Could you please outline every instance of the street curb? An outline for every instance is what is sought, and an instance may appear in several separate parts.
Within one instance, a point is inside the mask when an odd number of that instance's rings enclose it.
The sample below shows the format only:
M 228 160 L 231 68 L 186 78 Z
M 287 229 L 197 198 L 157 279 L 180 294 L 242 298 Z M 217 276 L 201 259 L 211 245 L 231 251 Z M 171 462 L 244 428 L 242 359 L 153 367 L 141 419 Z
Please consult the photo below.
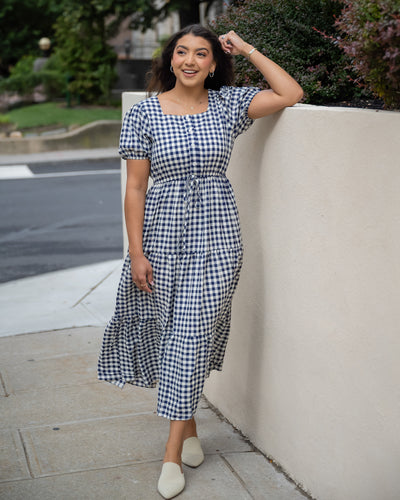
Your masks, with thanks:
M 24 154 L 4 155 L 0 154 L 0 166 L 4 165 L 8 166 L 26 164 L 53 162 L 60 162 L 90 160 L 102 160 L 112 158 L 116 159 L 119 158 L 118 152 L 118 148 L 114 146 L 115 147 L 109 148 L 83 149 L 75 149 L 59 151 L 52 151 L 30 154 Z

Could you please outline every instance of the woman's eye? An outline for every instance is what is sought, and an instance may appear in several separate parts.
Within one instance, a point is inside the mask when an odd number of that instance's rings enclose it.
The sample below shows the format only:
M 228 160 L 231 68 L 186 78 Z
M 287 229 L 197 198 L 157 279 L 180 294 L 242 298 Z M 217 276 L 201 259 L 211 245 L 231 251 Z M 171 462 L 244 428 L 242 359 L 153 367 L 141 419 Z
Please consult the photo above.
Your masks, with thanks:
M 178 50 L 177 53 L 179 55 L 183 55 L 185 52 L 181 50 Z
M 199 56 L 205 57 L 207 55 L 204 53 L 198 53 Z

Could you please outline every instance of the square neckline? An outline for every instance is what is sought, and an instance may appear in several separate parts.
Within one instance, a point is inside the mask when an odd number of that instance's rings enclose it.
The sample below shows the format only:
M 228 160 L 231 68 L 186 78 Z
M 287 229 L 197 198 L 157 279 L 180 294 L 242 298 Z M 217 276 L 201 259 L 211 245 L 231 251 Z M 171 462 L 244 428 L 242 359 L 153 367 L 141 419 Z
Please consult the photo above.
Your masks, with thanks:
M 159 100 L 158 95 L 154 96 L 158 104 L 159 109 L 162 115 L 166 116 L 179 117 L 196 116 L 203 115 L 209 112 L 210 108 L 210 97 L 212 94 L 210 93 L 210 89 L 207 89 L 207 109 L 204 111 L 199 113 L 195 113 L 189 114 L 191 113 L 181 114 L 165 114 L 162 108 L 161 103 Z

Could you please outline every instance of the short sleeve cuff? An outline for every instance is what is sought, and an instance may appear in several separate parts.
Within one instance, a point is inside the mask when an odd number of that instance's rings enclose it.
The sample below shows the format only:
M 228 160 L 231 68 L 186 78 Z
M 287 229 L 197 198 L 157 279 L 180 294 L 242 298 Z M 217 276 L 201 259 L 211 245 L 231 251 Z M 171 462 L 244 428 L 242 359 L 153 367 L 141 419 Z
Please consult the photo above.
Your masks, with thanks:
M 227 112 L 227 116 L 231 123 L 231 128 L 234 139 L 240 134 L 246 131 L 255 120 L 248 117 L 248 109 L 252 100 L 257 93 L 262 90 L 257 87 L 245 87 L 223 86 L 220 90 L 220 95 L 224 104 L 224 106 Z
M 142 151 L 138 151 L 128 150 L 124 148 L 119 148 L 118 152 L 122 159 L 126 160 L 131 159 L 141 160 L 144 159 L 149 159 L 149 156 L 147 152 Z
M 148 117 L 147 116 L 142 108 L 141 102 L 135 105 L 125 114 L 121 130 L 119 146 L 119 150 L 118 151 L 121 157 L 126 160 L 131 159 L 150 159 L 151 152 L 152 140 Z

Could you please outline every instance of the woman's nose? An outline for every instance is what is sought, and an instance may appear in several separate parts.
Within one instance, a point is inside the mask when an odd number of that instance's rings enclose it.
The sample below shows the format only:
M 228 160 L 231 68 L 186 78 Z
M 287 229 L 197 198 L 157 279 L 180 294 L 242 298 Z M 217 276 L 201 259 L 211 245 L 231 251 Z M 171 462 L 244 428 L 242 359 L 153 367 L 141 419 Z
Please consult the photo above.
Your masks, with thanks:
M 194 55 L 190 53 L 188 55 L 187 53 L 186 62 L 188 64 L 193 64 L 194 60 Z

